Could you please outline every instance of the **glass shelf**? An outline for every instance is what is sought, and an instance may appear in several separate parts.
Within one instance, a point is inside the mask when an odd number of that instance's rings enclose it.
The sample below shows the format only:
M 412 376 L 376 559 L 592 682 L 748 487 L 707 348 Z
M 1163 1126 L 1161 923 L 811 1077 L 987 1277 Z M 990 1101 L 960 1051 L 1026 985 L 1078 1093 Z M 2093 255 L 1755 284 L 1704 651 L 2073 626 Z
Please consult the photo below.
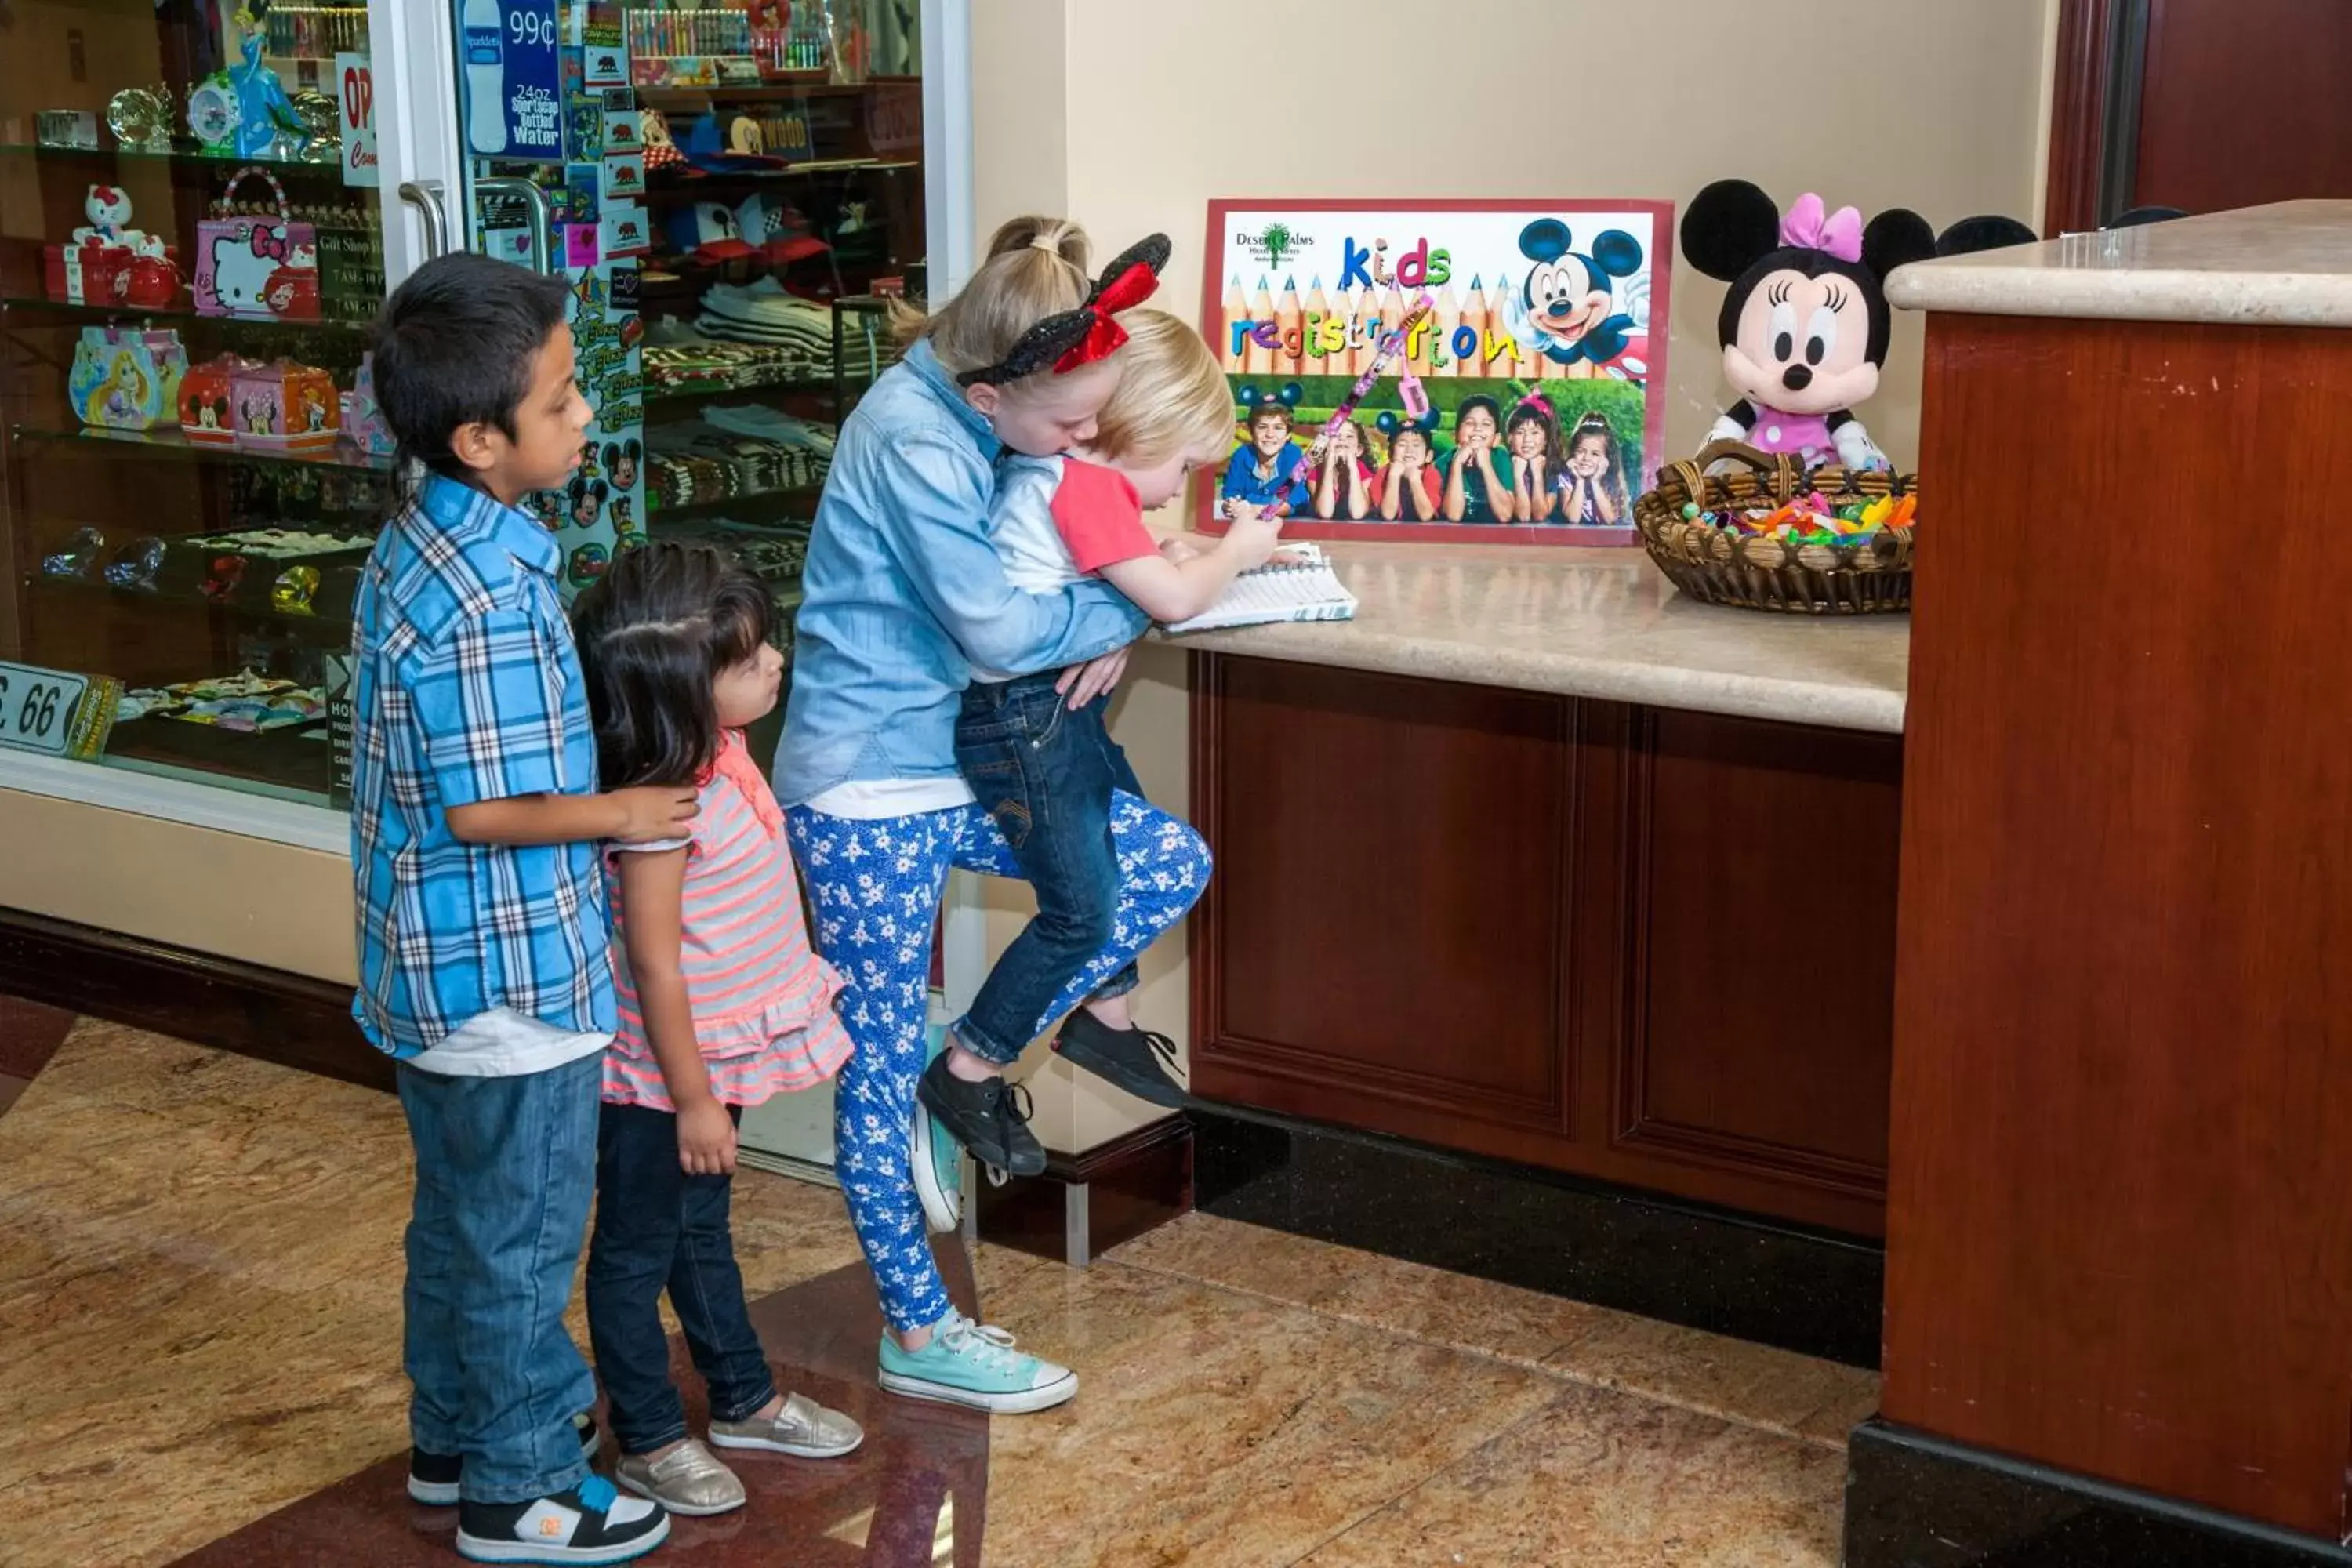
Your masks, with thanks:
M 733 510 L 770 512 L 793 506 L 809 507 L 812 515 L 821 493 L 821 488 L 799 488 L 742 493 L 694 501 L 673 507 L 661 504 L 649 491 L 646 505 L 648 518 L 655 521 L 675 521 L 690 519 L 699 519 Z
M 841 158 L 803 160 L 780 168 L 665 174 L 647 179 L 647 195 L 691 195 L 721 185 L 761 184 L 797 178 L 813 178 L 831 174 L 901 172 L 923 167 L 920 159 Z
M 825 395 L 836 392 L 835 379 L 829 375 L 740 384 L 687 384 L 672 386 L 646 386 L 643 399 L 648 406 L 688 405 L 716 399 L 737 397 L 750 399 L 771 395 Z M 847 373 L 841 378 L 844 386 L 862 391 L 873 378 L 863 369 Z
M 11 431 L 17 441 L 70 449 L 105 458 L 260 468 L 337 468 L 383 473 L 392 472 L 395 462 L 391 457 L 363 454 L 341 442 L 321 451 L 275 453 L 195 443 L 175 430 L 136 432 L 88 427 L 62 430 L 19 424 Z
M 119 146 L 89 148 L 20 142 L 0 142 L 0 155 L 44 160 L 82 160 L 100 159 L 134 163 L 163 164 L 199 171 L 229 171 L 248 166 L 299 173 L 310 170 L 341 178 L 340 157 L 322 161 L 239 156 L 233 153 L 215 153 L 189 150 L 150 151 Z M 375 193 L 361 186 L 352 188 L 372 197 Z
M 25 576 L 27 587 L 37 592 L 74 595 L 107 595 L 134 606 L 163 605 L 185 612 L 203 611 L 240 621 L 262 622 L 297 631 L 309 630 L 318 633 L 330 647 L 342 647 L 350 639 L 350 615 L 339 608 L 337 614 L 295 613 L 227 597 L 210 597 L 198 594 L 173 593 L 159 589 L 121 587 L 100 580 L 37 572 Z
M 132 321 L 169 324 L 206 324 L 298 334 L 303 332 L 325 332 L 347 336 L 363 336 L 372 329 L 372 321 L 285 321 L 273 317 L 245 317 L 199 313 L 190 308 L 158 309 L 131 305 L 88 305 L 36 296 L 0 296 L 0 313 L 36 312 L 64 316 L 96 324 Z
M 753 83 L 694 86 L 678 85 L 641 87 L 635 90 L 640 107 L 662 110 L 697 111 L 715 101 L 731 103 L 792 103 L 818 99 L 857 98 L 875 89 L 919 89 L 919 77 L 872 77 L 861 84 L 832 83 L 828 73 L 814 72 L 802 79 L 788 76 Z

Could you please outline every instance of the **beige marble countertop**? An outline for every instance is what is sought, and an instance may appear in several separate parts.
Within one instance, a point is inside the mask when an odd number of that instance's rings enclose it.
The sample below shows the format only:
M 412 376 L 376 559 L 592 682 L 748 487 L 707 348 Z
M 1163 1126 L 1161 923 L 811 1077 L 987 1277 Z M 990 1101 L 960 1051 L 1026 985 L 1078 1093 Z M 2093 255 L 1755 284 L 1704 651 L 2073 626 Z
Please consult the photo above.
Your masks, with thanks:
M 1969 313 L 2262 325 L 2352 327 L 2352 201 L 2305 200 L 2184 219 L 1916 264 L 1898 269 L 1887 281 L 1887 298 L 1904 309 Z
M 1901 732 L 1910 640 L 1907 616 L 1815 620 L 1706 605 L 1682 596 L 1638 549 L 1338 542 L 1324 545 L 1360 606 L 1354 621 L 1246 627 L 1166 638 L 1177 647 L 1861 731 Z

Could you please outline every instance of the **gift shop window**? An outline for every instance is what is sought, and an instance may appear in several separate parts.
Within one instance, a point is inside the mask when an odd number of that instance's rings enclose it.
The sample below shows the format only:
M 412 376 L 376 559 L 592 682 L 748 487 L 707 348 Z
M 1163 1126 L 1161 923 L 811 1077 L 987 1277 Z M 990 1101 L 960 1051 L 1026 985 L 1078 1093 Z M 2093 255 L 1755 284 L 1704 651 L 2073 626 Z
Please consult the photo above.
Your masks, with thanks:
M 650 537 L 709 541 L 732 552 L 773 589 L 788 648 L 809 524 L 839 424 L 890 359 L 888 300 L 926 291 L 925 34 L 962 36 L 956 0 L 765 0 L 691 6 L 509 0 L 301 6 L 243 0 L 22 0 L 0 6 L 0 784 L 328 846 L 347 798 L 349 626 L 353 587 L 390 504 L 393 472 L 365 367 L 366 326 L 404 270 L 440 247 L 466 246 L 566 278 L 594 426 L 577 484 L 531 503 L 561 544 L 567 593 L 593 581 L 616 552 Z
M 596 414 L 575 479 L 536 503 L 560 541 L 567 594 L 593 584 L 617 552 L 648 539 L 712 543 L 766 583 L 779 606 L 777 640 L 789 655 L 809 530 L 841 421 L 891 360 L 888 297 L 924 293 L 926 255 L 921 12 L 919 0 L 758 0 L 685 5 L 593 4 L 575 13 L 550 0 L 455 0 L 470 243 L 488 255 L 562 273 L 571 284 L 583 389 Z M 772 756 L 781 712 L 750 738 L 763 763 Z
M 324 805 L 333 798 L 337 763 L 330 710 L 342 677 L 352 584 L 383 511 L 388 477 L 360 374 L 365 327 L 384 294 L 384 262 L 369 136 L 369 16 L 363 6 L 226 8 L 197 0 L 40 0 L 14 5 L 0 45 L 0 450 L 7 587 L 0 612 L 0 785 L 28 758 L 69 759 Z

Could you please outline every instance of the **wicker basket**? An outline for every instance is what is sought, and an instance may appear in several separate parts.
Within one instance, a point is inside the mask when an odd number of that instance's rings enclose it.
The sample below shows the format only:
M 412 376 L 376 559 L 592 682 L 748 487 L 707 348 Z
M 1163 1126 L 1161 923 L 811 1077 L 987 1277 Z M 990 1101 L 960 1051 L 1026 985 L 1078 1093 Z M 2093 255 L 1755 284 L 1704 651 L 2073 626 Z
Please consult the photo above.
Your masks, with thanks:
M 1801 545 L 1772 538 L 1735 536 L 1682 515 L 1694 500 L 1703 511 L 1775 507 L 1816 489 L 1835 506 L 1916 492 L 1916 477 L 1828 466 L 1807 472 L 1789 455 L 1768 455 L 1738 442 L 1720 442 L 1661 471 L 1658 487 L 1638 498 L 1634 520 L 1654 563 L 1685 595 L 1706 603 L 1793 614 L 1824 616 L 1905 612 L 1910 605 L 1913 531 L 1910 526 L 1886 528 L 1849 542 Z M 1745 466 L 1710 477 L 1705 469 L 1724 458 Z

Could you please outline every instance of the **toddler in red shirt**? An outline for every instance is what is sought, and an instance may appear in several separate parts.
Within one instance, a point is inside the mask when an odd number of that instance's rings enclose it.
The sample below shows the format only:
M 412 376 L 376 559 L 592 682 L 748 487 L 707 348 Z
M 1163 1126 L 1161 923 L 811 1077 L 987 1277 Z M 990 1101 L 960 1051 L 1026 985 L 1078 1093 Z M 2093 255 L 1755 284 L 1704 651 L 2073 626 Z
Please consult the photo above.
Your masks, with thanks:
M 1178 497 L 1190 471 L 1219 468 L 1234 435 L 1234 406 L 1225 377 L 1197 331 L 1168 312 L 1135 309 L 1118 317 L 1129 340 L 1115 357 L 1121 378 L 1082 450 L 1045 459 L 1010 455 L 1000 464 L 990 535 L 1013 586 L 1034 593 L 1058 592 L 1078 578 L 1099 576 L 1160 622 L 1177 623 L 1207 610 L 1239 573 L 1265 563 L 1277 546 L 1280 524 L 1248 505 L 1232 505 L 1230 531 L 1202 547 L 1155 539 L 1142 514 Z M 957 761 L 979 804 L 992 814 L 1038 899 L 1039 913 L 1001 957 L 961 1027 L 982 1037 L 964 1043 L 1000 1061 L 1019 1051 L 1083 967 L 1105 949 L 1120 917 L 1113 829 L 1121 813 L 1139 809 L 1143 792 L 1107 726 L 1108 695 L 1074 710 L 1057 689 L 1060 671 L 978 671 L 964 695 L 956 734 Z M 1185 1091 L 1171 1072 L 1173 1045 L 1133 1024 L 1127 997 L 1136 980 L 1130 964 L 1062 1022 L 1059 1038 L 1082 1041 L 1068 1056 L 1153 1104 L 1181 1106 Z M 927 1131 L 919 1114 L 915 1171 L 929 1210 Z

